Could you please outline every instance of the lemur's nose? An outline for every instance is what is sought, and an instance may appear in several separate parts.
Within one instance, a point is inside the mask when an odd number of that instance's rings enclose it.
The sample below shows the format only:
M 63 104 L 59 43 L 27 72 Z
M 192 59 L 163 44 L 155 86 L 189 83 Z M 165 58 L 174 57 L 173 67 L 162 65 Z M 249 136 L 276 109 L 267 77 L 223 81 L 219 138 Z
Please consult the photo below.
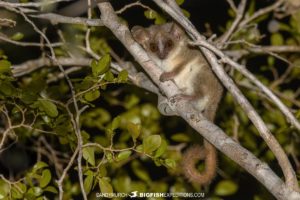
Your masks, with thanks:
M 161 59 L 165 59 L 167 57 L 167 53 L 163 51 L 160 51 L 157 53 L 159 58 Z

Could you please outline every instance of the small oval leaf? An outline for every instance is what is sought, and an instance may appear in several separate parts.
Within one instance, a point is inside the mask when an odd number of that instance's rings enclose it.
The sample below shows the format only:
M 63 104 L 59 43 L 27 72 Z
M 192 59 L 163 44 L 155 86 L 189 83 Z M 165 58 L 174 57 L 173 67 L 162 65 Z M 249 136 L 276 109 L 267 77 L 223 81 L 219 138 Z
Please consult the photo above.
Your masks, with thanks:
M 50 192 L 56 194 L 58 193 L 58 191 L 55 187 L 51 186 L 49 186 L 45 188 L 44 187 L 44 191 Z
M 93 166 L 95 166 L 95 154 L 94 150 L 95 151 L 94 147 L 87 147 L 82 150 L 83 156 L 84 159 Z
M 43 188 L 47 186 L 51 180 L 51 173 L 49 169 L 45 169 L 44 171 L 43 169 L 42 175 L 40 181 L 40 187 Z
M 84 180 L 84 189 L 87 194 L 89 194 L 92 188 L 93 184 L 93 179 L 94 179 L 93 175 L 88 175 Z
M 49 165 L 44 162 L 40 161 L 36 163 L 33 168 L 33 171 L 36 171 L 43 168 L 48 167 L 48 166 Z
M 0 74 L 3 73 L 11 71 L 10 70 L 11 63 L 9 61 L 5 60 L 0 60 Z
M 159 147 L 155 153 L 155 156 L 153 157 L 157 158 L 164 154 L 167 149 L 167 142 L 163 139 L 162 139 L 160 147 Z
M 166 166 L 172 169 L 175 169 L 176 167 L 176 161 L 172 159 L 166 159 L 165 162 Z
M 161 136 L 159 135 L 151 135 L 144 138 L 143 143 L 143 149 L 145 153 L 151 153 L 159 148 L 161 144 Z
M 132 169 L 134 173 L 134 174 L 142 180 L 146 182 L 152 181 L 151 180 L 151 179 L 146 169 L 142 166 L 140 162 L 136 161 L 133 161 L 131 167 L 132 165 Z
M 220 181 L 217 185 L 215 189 L 215 194 L 221 196 L 226 196 L 233 195 L 238 189 L 238 185 L 234 182 L 230 180 L 222 180 L 224 181 Z
M 112 122 L 112 130 L 114 130 L 118 128 L 119 128 L 120 124 L 121 118 L 122 117 L 118 116 L 114 118 Z
M 128 122 L 127 127 L 127 129 L 131 135 L 132 139 L 135 141 L 139 136 L 141 131 L 141 127 L 140 124 L 135 124 L 131 122 Z
M 118 75 L 118 81 L 122 82 L 126 82 L 128 78 L 128 72 L 126 70 L 122 70 Z
M 103 177 L 105 178 L 100 178 L 99 183 L 99 185 L 101 193 L 113 193 L 113 189 L 111 185 L 107 179 L 108 178 Z
M 282 35 L 279 33 L 275 33 L 271 35 L 271 44 L 274 45 L 283 45 L 284 44 L 284 40 Z
M 90 91 L 85 94 L 84 97 L 87 101 L 91 102 L 99 98 L 100 96 L 100 91 L 98 90 L 93 90 L 95 91 Z
M 24 34 L 22 33 L 19 32 L 15 33 L 12 37 L 11 35 L 11 39 L 16 41 L 21 40 L 24 38 Z
M 117 156 L 117 158 L 119 161 L 124 160 L 128 158 L 129 158 L 129 157 L 132 153 L 132 151 L 128 150 L 120 152 Z
M 94 76 L 98 76 L 103 74 L 108 71 L 110 64 L 111 58 L 109 54 L 107 54 L 100 58 L 100 60 L 96 63 L 97 62 L 92 62 L 92 72 Z
M 40 111 L 44 111 L 48 116 L 53 118 L 58 116 L 58 111 L 56 105 L 50 101 L 45 99 L 40 99 L 39 102 L 38 106 Z

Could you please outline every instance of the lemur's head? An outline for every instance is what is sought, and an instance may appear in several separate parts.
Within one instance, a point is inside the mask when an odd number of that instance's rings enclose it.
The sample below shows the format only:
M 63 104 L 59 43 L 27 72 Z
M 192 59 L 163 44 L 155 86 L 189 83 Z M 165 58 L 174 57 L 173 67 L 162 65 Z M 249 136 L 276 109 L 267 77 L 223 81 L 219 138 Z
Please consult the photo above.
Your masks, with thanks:
M 146 28 L 139 26 L 134 26 L 131 31 L 134 38 L 147 52 L 151 56 L 157 57 L 158 59 L 163 60 L 167 58 L 171 53 L 174 50 L 178 47 L 179 43 L 180 40 L 184 39 L 185 35 L 184 31 L 176 24 L 172 22 L 171 23 L 167 23 L 162 25 L 153 25 L 147 28 Z

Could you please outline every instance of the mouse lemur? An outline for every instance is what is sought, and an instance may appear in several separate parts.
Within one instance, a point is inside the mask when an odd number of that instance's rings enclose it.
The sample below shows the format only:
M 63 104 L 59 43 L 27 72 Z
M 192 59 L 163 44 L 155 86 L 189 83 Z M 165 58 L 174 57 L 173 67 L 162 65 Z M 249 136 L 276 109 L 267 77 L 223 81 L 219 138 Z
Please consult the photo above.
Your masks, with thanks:
M 153 61 L 161 68 L 163 72 L 160 77 L 161 82 L 172 80 L 181 91 L 180 97 L 190 101 L 194 107 L 196 109 L 204 115 L 209 121 L 214 121 L 216 112 L 223 90 L 222 86 L 212 71 L 206 60 L 198 49 L 191 47 L 188 43 L 188 38 L 184 31 L 175 23 L 168 23 L 161 25 L 153 25 L 147 28 L 145 28 L 138 26 L 133 27 L 131 31 L 134 38 L 145 50 Z M 197 146 L 189 148 L 184 154 L 182 162 L 182 172 L 191 182 L 198 183 L 202 185 L 208 184 L 215 177 L 217 161 L 216 150 L 208 141 L 204 140 L 204 149 Z M 205 159 L 205 170 L 201 173 L 195 168 L 195 164 L 201 159 Z

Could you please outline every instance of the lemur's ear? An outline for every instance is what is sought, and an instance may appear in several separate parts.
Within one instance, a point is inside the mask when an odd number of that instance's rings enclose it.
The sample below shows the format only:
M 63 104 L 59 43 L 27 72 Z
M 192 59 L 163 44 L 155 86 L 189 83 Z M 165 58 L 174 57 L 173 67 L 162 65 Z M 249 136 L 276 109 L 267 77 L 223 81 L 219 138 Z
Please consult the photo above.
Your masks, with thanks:
M 173 22 L 171 24 L 170 33 L 172 36 L 178 40 L 180 40 L 184 34 L 185 34 L 183 29 L 177 24 Z
M 140 44 L 143 46 L 144 46 L 144 44 L 148 41 L 150 36 L 147 30 L 144 28 L 140 26 L 134 26 L 131 30 L 132 35 L 134 39 L 135 40 Z

